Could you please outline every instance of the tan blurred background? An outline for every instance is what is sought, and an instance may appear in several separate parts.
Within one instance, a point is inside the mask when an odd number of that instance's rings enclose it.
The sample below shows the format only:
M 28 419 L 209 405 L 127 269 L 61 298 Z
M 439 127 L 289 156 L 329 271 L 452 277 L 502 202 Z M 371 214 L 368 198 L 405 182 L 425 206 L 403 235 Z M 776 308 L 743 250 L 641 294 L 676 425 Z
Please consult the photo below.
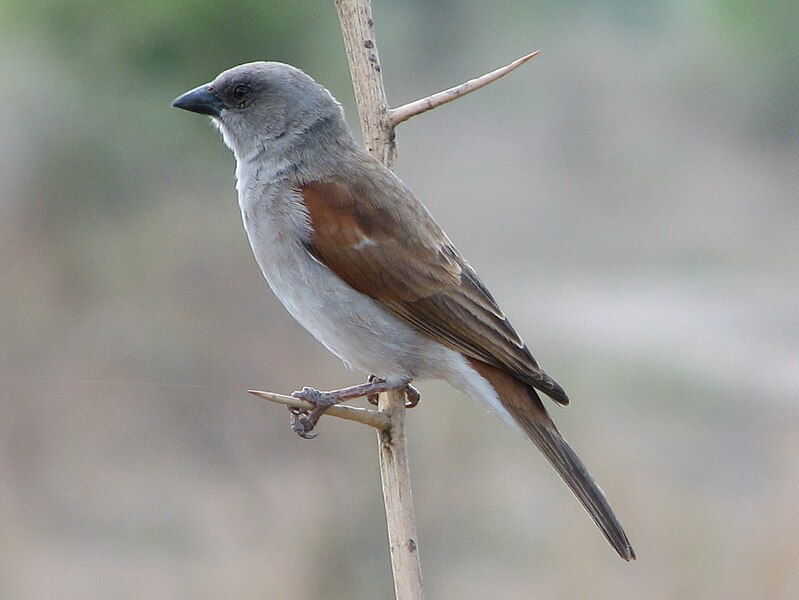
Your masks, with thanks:
M 378 0 L 373 8 L 389 98 L 396 105 L 461 82 L 538 48 L 542 55 L 498 84 L 400 126 L 398 172 L 430 208 L 496 295 L 541 362 L 570 392 L 572 407 L 552 410 L 563 431 L 591 467 L 622 519 L 640 557 L 633 565 L 619 561 L 562 483 L 529 444 L 443 384 L 422 384 L 423 402 L 408 418 L 424 580 L 430 599 L 535 598 L 798 598 L 799 582 L 799 4 L 737 1 L 481 2 Z M 232 157 L 205 119 L 169 108 L 172 98 L 237 63 L 269 58 L 296 64 L 332 89 L 355 123 L 350 82 L 333 2 L 188 0 L 111 3 L 88 0 L 9 0 L 0 6 L 0 595 L 4 599 L 389 599 L 392 593 L 373 433 L 348 423 L 323 419 L 317 440 L 307 442 L 290 433 L 286 411 L 245 394 L 252 386 L 287 392 L 305 385 L 328 388 L 360 381 L 294 323 L 263 283 L 247 244 L 235 199 Z

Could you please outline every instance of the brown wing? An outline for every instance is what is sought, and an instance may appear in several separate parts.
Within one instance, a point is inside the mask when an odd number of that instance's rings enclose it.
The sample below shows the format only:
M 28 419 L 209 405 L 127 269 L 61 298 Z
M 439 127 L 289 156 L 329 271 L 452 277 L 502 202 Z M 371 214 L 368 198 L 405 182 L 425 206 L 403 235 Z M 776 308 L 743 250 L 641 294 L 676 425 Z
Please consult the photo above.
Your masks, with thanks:
M 568 404 L 568 399 L 563 389 L 542 370 L 473 270 L 457 251 L 427 211 L 393 174 L 378 163 L 364 160 L 358 167 L 368 170 L 350 179 L 361 183 L 353 185 L 334 179 L 305 183 L 300 188 L 313 228 L 309 252 L 356 289 L 380 301 L 393 312 L 439 342 L 466 355 L 506 371 L 563 404 Z

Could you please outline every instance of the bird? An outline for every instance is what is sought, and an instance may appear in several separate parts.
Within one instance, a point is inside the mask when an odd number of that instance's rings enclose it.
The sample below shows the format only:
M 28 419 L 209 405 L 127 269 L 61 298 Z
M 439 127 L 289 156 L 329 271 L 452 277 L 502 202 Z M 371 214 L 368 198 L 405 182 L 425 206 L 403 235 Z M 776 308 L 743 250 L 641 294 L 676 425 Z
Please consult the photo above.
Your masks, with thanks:
M 298 68 L 279 62 L 257 61 L 236 66 L 174 99 L 172 106 L 209 117 L 236 158 L 236 189 L 244 227 L 256 260 L 272 291 L 296 320 L 345 364 L 370 374 L 370 382 L 335 392 L 319 392 L 308 387 L 295 394 L 317 405 L 308 417 L 295 423 L 295 429 L 306 438 L 325 408 L 344 399 L 395 389 L 404 390 L 411 402 L 419 399 L 411 381 L 441 379 L 482 404 L 512 428 L 532 440 L 583 505 L 612 547 L 625 561 L 636 559 L 634 550 L 604 494 L 574 450 L 560 434 L 541 400 L 541 393 L 563 406 L 570 401 L 564 389 L 540 367 L 483 282 L 414 193 L 390 170 L 366 152 L 353 137 L 341 105 L 326 88 Z

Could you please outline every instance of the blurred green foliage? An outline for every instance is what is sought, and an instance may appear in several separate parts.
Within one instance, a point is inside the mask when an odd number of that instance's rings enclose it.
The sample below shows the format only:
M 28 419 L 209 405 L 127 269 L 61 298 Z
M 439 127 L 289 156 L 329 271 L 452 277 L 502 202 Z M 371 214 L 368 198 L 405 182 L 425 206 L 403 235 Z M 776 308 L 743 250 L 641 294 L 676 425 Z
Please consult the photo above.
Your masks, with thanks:
M 236 64 L 266 57 L 287 62 L 313 63 L 312 54 L 336 44 L 339 35 L 335 21 L 331 21 L 328 7 L 311 0 L 284 2 L 238 2 L 233 4 L 219 0 L 148 0 L 133 2 L 105 2 L 98 0 L 34 0 L 29 2 L 11 1 L 14 29 L 22 25 L 38 30 L 53 45 L 53 50 L 65 57 L 89 78 L 104 79 L 115 76 L 117 84 L 130 83 L 130 77 L 155 83 L 183 78 L 198 80 Z
M 799 11 L 796 3 L 791 0 L 774 0 L 765 3 L 749 2 L 745 0 L 718 1 L 711 3 L 712 13 L 722 26 L 733 53 L 733 61 L 741 65 L 741 78 L 746 81 L 751 77 L 765 96 L 759 106 L 761 112 L 762 134 L 786 144 L 793 144 L 799 134 L 799 52 Z

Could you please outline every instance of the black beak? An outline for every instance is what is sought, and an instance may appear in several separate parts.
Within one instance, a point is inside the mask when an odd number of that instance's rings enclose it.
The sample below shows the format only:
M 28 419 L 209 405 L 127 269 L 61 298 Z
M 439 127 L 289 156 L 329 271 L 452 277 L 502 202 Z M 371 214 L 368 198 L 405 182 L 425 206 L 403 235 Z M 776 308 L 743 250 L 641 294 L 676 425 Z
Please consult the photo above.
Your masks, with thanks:
M 210 88 L 208 84 L 205 84 L 185 93 L 177 98 L 172 102 L 172 106 L 178 108 L 196 113 L 219 117 L 222 110 L 226 107 L 224 103 Z

